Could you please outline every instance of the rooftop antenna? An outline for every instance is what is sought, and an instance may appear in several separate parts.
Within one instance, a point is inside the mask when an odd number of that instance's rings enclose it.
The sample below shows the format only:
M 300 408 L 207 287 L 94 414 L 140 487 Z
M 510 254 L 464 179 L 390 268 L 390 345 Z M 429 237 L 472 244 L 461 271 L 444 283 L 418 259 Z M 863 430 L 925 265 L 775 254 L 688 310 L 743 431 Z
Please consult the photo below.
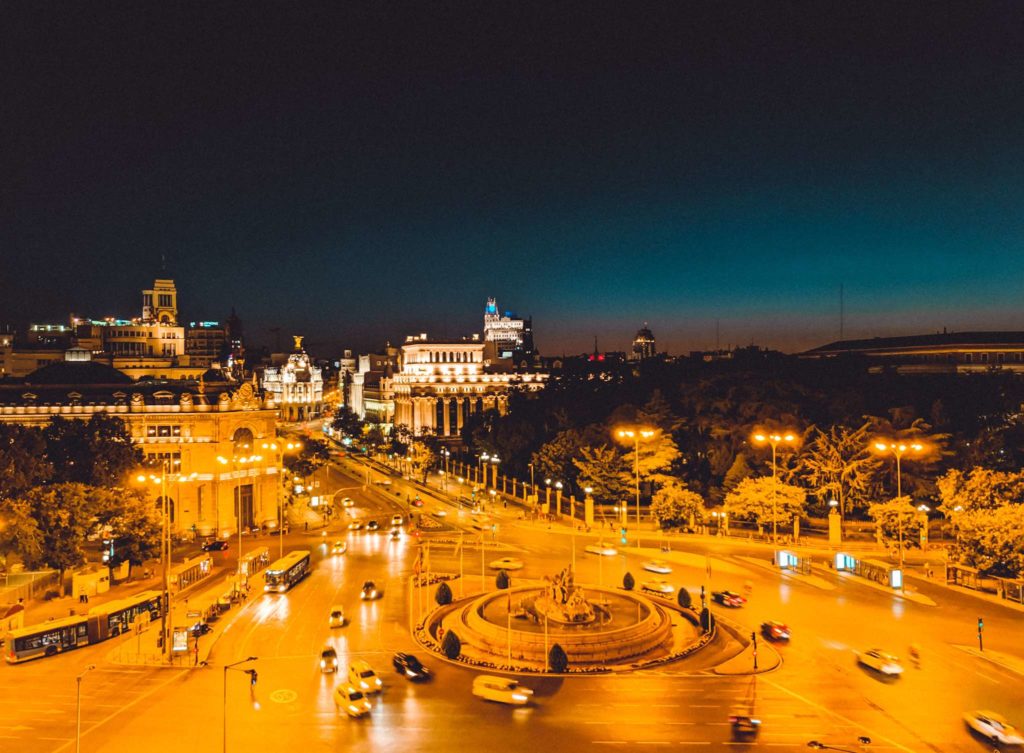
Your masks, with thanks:
M 844 307 L 844 286 L 841 282 L 839 292 L 839 311 L 840 315 L 839 320 L 839 340 L 844 341 L 844 318 L 845 314 Z
M 161 274 L 166 273 L 166 257 L 165 253 L 161 252 Z
M 715 324 L 716 333 L 715 346 L 716 351 L 720 350 L 720 320 L 716 317 Z

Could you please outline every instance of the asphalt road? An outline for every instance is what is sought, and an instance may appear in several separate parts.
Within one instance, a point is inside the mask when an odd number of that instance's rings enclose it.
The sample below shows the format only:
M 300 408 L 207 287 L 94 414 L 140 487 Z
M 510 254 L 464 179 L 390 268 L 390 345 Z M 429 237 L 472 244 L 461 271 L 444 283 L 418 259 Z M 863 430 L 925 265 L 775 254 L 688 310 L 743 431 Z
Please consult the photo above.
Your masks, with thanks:
M 697 594 L 702 582 L 710 589 L 752 587 L 748 605 L 720 613 L 746 633 L 768 618 L 786 621 L 793 630 L 792 644 L 778 647 L 784 662 L 774 673 L 722 677 L 700 666 L 671 664 L 643 672 L 568 678 L 523 678 L 537 692 L 533 707 L 514 709 L 474 699 L 469 688 L 476 673 L 418 651 L 408 632 L 412 600 L 407 579 L 418 547 L 409 536 L 396 543 L 383 534 L 344 532 L 337 523 L 327 537 L 292 533 L 285 548 L 312 544 L 316 565 L 312 575 L 287 594 L 252 598 L 213 647 L 209 667 L 194 671 L 118 667 L 104 663 L 111 643 L 0 670 L 0 750 L 48 753 L 74 750 L 75 675 L 89 662 L 99 665 L 82 682 L 82 751 L 123 751 L 126 746 L 201 753 L 219 751 L 226 720 L 228 750 L 531 751 L 550 749 L 678 747 L 803 750 L 811 739 L 855 750 L 858 735 L 874 739 L 868 750 L 954 751 L 991 749 L 966 733 L 960 714 L 968 708 L 996 708 L 1024 723 L 1024 679 L 956 647 L 973 644 L 979 603 L 970 597 L 922 587 L 940 606 L 922 606 L 840 578 L 822 578 L 821 588 L 792 581 L 745 558 L 765 555 L 730 545 L 694 541 L 675 545 L 667 555 L 652 549 L 601 558 L 582 552 L 588 540 L 522 522 L 501 510 L 495 540 L 487 542 L 483 561 L 509 555 L 525 560 L 520 575 L 537 578 L 569 563 L 575 542 L 578 582 L 618 583 L 626 570 L 643 580 L 642 561 L 654 557 L 669 560 L 674 572 L 662 577 Z M 321 674 L 317 659 L 324 645 L 334 645 L 343 664 L 362 657 L 379 671 L 385 686 L 368 718 L 353 720 L 336 710 L 331 695 L 340 678 Z M 889 682 L 855 664 L 854 651 L 876 645 L 902 655 L 911 641 L 922 646 L 922 665 Z M 403 482 L 394 480 L 395 496 L 362 491 L 354 481 L 334 472 L 330 482 L 356 500 L 355 516 L 386 521 L 396 507 L 405 511 Z M 1021 656 L 1022 615 L 985 603 L 986 647 Z M 727 719 L 731 707 L 752 701 L 764 724 L 753 743 L 733 743 Z M 412 684 L 393 672 L 390 659 L 395 650 L 416 651 L 436 675 L 429 683 Z M 479 583 L 480 551 L 477 534 L 467 533 L 462 565 L 471 584 Z M 251 689 L 248 676 L 220 666 L 253 655 L 259 682 Z M 432 557 L 435 568 L 459 569 L 453 548 L 437 546 Z M 373 580 L 385 590 L 382 599 L 364 603 L 357 595 L 363 580 Z M 326 616 L 333 604 L 343 605 L 350 624 L 329 629 Z M 350 542 L 346 555 L 328 555 L 326 546 L 339 537 Z M 448 505 L 446 539 L 460 528 L 458 512 Z M 425 495 L 428 515 L 440 505 Z M 227 714 L 221 712 L 226 688 Z

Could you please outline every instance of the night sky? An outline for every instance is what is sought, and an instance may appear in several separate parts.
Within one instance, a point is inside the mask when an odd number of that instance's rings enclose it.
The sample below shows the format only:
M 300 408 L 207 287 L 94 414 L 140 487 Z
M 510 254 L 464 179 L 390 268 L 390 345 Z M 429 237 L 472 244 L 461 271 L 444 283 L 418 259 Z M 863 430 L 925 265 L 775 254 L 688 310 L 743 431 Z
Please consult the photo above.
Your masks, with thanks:
M 975 329 L 1024 329 L 1024 4 L 850 2 L 621 4 L 419 3 L 420 11 L 380 1 L 342 15 L 335 8 L 357 4 L 252 3 L 6 4 L 0 12 L 0 323 L 65 320 L 68 313 L 137 316 L 141 296 L 167 258 L 167 275 L 177 280 L 183 320 L 223 318 L 234 305 L 254 342 L 274 345 L 270 327 L 306 335 L 315 355 L 333 355 L 340 346 L 364 351 L 416 331 L 451 336 L 479 330 L 486 297 L 533 319 L 538 345 L 545 354 L 603 349 L 624 349 L 644 320 L 672 354 L 714 346 L 717 319 L 721 346 L 753 343 L 794 351 L 838 338 L 840 284 L 845 287 L 847 337 Z

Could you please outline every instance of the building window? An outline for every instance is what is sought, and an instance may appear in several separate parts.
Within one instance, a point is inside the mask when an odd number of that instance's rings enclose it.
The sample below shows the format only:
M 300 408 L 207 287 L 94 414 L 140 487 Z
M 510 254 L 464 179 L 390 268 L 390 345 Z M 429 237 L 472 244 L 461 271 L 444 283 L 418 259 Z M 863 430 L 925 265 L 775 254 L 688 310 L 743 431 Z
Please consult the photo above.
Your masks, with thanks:
M 168 294 L 159 294 L 159 307 L 163 308 L 172 307 L 172 296 Z
M 156 437 L 180 437 L 181 426 L 175 425 L 156 425 L 147 427 L 147 436 L 151 438 Z

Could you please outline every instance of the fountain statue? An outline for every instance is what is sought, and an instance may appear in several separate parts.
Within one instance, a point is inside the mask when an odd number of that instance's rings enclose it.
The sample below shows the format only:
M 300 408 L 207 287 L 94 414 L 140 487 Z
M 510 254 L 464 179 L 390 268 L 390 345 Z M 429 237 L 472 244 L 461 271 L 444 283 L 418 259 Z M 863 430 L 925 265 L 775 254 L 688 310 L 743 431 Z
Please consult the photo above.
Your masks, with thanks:
M 552 578 L 544 576 L 545 588 L 538 596 L 523 601 L 522 608 L 540 618 L 563 623 L 586 624 L 593 622 L 596 616 L 593 606 L 586 600 L 583 590 L 574 584 L 574 576 L 571 566 L 567 566 Z

